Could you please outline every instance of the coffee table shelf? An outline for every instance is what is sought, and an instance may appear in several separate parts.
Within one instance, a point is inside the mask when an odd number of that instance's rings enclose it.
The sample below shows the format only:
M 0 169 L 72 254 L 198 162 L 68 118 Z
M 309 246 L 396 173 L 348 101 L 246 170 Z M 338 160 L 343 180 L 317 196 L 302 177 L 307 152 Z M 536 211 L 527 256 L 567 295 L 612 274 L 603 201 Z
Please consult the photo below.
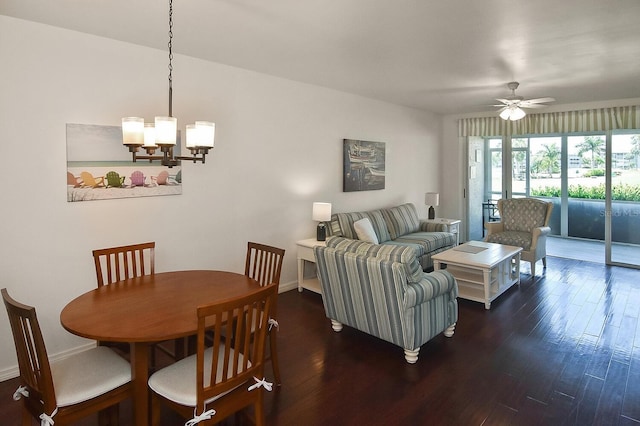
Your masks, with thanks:
M 520 283 L 520 277 L 519 268 L 521 247 L 509 246 L 483 242 L 473 241 L 432 256 L 436 269 L 446 269 L 455 277 L 458 284 L 459 297 L 469 300 L 485 303 L 485 308 L 490 310 L 491 302 L 512 286 Z

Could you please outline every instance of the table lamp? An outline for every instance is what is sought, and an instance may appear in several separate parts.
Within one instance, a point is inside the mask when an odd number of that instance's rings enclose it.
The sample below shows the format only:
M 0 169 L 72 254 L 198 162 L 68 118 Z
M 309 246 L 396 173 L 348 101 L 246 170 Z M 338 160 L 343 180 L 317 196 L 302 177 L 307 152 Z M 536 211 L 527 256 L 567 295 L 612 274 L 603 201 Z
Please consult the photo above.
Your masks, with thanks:
M 313 220 L 320 222 L 317 227 L 317 241 L 326 241 L 326 227 L 324 223 L 326 221 L 331 221 L 331 203 L 318 202 L 314 202 L 312 216 Z
M 439 193 L 430 192 L 426 192 L 428 193 L 425 193 L 425 205 L 429 206 L 428 215 L 428 219 L 434 219 L 435 217 L 435 211 L 434 206 L 438 206 L 439 204 Z

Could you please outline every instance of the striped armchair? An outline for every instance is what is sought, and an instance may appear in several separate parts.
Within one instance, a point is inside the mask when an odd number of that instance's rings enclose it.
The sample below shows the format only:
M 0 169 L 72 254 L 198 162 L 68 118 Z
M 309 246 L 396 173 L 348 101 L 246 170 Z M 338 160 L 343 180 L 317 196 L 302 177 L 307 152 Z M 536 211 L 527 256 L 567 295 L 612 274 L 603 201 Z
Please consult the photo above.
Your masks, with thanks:
M 334 331 L 338 332 L 347 325 L 396 345 L 404 349 L 405 358 L 408 363 L 416 363 L 421 345 L 441 333 L 448 337 L 453 336 L 458 314 L 457 300 L 458 290 L 455 278 L 446 271 L 423 272 L 412 246 L 381 245 L 340 237 L 329 237 L 325 247 L 319 246 L 314 249 L 326 315 L 331 321 Z

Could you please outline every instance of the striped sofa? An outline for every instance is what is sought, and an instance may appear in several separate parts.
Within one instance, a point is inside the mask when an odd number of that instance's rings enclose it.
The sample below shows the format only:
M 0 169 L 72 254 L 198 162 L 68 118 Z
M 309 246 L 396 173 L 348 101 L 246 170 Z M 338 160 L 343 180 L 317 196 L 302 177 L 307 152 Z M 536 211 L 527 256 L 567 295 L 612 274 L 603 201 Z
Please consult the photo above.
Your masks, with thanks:
M 344 324 L 404 348 L 405 359 L 409 363 L 416 363 L 421 345 L 441 333 L 448 337 L 453 335 L 458 313 L 457 299 L 458 287 L 454 277 L 445 270 L 425 273 L 418 261 L 413 247 L 398 245 L 378 245 L 342 237 L 327 238 L 326 247 L 318 246 L 314 248 L 317 268 L 322 290 L 322 297 L 326 314 L 336 332 L 341 331 Z
M 428 271 L 433 270 L 433 262 L 430 256 L 454 247 L 456 240 L 455 235 L 447 232 L 443 232 L 445 228 L 444 224 L 419 220 L 416 208 L 412 203 L 406 203 L 398 206 L 362 212 L 336 213 L 332 215 L 331 220 L 328 224 L 328 236 L 340 236 L 352 239 L 359 239 L 353 223 L 361 219 L 368 218 L 373 226 L 379 244 L 412 247 L 423 270 Z

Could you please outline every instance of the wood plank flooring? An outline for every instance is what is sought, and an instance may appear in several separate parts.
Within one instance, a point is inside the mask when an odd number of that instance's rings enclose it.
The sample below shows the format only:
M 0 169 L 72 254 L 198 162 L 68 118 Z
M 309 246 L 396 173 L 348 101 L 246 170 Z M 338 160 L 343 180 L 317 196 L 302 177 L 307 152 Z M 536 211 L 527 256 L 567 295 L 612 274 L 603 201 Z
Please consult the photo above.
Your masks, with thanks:
M 546 271 L 539 266 L 536 281 L 523 272 L 521 286 L 515 286 L 493 302 L 488 312 L 481 303 L 459 300 L 459 319 L 455 334 L 450 340 L 440 335 L 422 347 L 417 365 L 405 363 L 402 349 L 347 327 L 340 333 L 333 332 L 324 312 L 320 295 L 292 291 L 279 295 L 279 351 L 284 386 L 266 395 L 267 425 L 555 425 L 640 425 L 640 271 L 575 260 L 549 257 Z M 19 425 L 19 405 L 10 398 L 17 385 L 17 379 L 0 383 L 0 424 Z M 122 425 L 130 426 L 131 406 L 126 402 L 121 409 Z M 167 411 L 162 426 L 185 424 Z M 96 425 L 96 419 L 90 418 L 79 425 Z

